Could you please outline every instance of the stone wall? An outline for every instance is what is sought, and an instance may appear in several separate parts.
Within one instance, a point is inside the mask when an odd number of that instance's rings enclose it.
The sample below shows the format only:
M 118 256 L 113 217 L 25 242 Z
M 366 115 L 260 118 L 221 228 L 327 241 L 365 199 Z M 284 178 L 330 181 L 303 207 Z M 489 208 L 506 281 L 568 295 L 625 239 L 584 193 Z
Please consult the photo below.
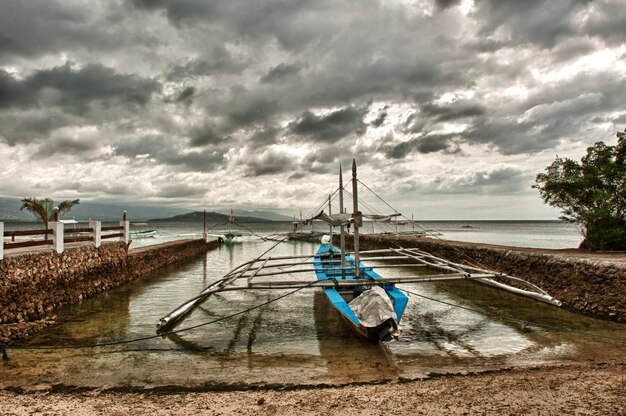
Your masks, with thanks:
M 206 243 L 202 240 L 184 240 L 131 250 L 122 242 L 107 242 L 96 248 L 92 245 L 83 245 L 66 249 L 64 253 L 59 254 L 50 250 L 8 255 L 0 263 L 0 342 L 14 341 L 27 338 L 40 329 L 54 322 L 56 310 L 64 305 L 80 303 L 83 299 L 119 286 L 148 274 L 160 268 L 201 254 L 218 246 L 216 241 Z
M 626 323 L 626 264 L 601 261 L 574 254 L 565 255 L 558 250 L 545 250 L 519 249 L 461 242 L 453 242 L 429 238 L 366 236 L 360 238 L 360 250 L 403 246 L 404 248 L 415 247 L 451 261 L 475 266 L 479 264 L 491 270 L 523 278 L 547 291 L 551 295 L 562 302 L 565 308 L 593 316 Z M 351 235 L 346 244 L 352 245 Z

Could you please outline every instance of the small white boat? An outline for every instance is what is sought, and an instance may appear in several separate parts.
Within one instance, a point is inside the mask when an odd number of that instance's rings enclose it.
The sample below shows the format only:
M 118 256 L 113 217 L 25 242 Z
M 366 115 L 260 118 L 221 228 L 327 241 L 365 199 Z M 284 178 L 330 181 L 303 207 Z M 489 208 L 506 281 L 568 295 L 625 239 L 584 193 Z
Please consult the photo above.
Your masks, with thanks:
M 153 229 L 134 229 L 136 230 L 132 230 L 129 232 L 131 240 L 133 238 L 137 239 L 138 238 L 151 238 L 156 237 L 157 230 Z M 145 223 L 133 223 L 132 226 L 137 227 L 145 227 L 149 224 Z

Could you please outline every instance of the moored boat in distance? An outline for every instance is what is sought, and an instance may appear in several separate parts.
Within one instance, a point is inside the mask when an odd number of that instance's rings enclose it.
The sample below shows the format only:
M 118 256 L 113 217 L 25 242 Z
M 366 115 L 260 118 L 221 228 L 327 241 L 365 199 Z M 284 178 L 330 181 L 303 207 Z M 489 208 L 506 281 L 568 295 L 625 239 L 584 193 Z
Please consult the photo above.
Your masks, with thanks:
M 148 223 L 132 223 L 131 226 L 136 228 L 130 230 L 129 235 L 131 239 L 145 238 L 149 238 L 156 237 L 157 231 L 154 229 L 143 229 L 148 226 Z

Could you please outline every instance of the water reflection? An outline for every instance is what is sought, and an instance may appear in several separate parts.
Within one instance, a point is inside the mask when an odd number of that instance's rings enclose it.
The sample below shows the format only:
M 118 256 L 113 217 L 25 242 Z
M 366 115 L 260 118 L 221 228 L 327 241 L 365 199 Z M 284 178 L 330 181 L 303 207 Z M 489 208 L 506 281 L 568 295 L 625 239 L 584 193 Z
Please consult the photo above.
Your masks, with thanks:
M 33 359 L 33 366 L 50 361 L 60 369 L 57 382 L 71 383 L 87 371 L 118 366 L 126 371 L 144 375 L 147 381 L 162 377 L 172 382 L 178 379 L 223 382 L 251 382 L 312 383 L 367 381 L 418 376 L 431 372 L 456 371 L 460 368 L 477 370 L 504 365 L 522 365 L 566 360 L 599 359 L 604 360 L 622 356 L 623 346 L 616 342 L 592 339 L 554 329 L 527 327 L 501 318 L 501 314 L 536 322 L 626 337 L 626 329 L 621 325 L 589 318 L 470 282 L 412 284 L 403 286 L 413 292 L 476 310 L 464 310 L 411 295 L 400 329 L 401 339 L 382 347 L 367 343 L 355 336 L 330 305 L 322 291 L 300 291 L 286 298 L 230 319 L 194 330 L 126 346 L 118 361 L 105 362 L 98 351 L 87 351 L 79 358 L 62 351 L 55 351 L 46 355 L 25 352 L 25 359 Z M 190 263 L 169 268 L 144 279 L 62 310 L 59 314 L 59 324 L 44 331 L 32 343 L 60 345 L 133 338 L 154 334 L 157 319 L 239 264 L 257 256 L 273 244 L 262 242 L 224 246 Z M 280 291 L 247 291 L 217 294 L 192 313 L 181 326 L 198 325 L 258 305 L 284 293 Z M 317 246 L 306 242 L 281 244 L 271 255 L 313 255 Z M 288 278 L 313 279 L 312 275 L 295 275 Z M 403 272 L 415 275 L 415 267 Z

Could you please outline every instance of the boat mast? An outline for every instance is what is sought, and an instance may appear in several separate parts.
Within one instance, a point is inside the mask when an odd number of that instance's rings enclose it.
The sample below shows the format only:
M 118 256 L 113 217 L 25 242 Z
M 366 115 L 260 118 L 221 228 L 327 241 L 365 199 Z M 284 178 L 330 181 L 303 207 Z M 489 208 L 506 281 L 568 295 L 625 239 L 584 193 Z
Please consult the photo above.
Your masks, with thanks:
M 346 270 L 345 257 L 346 253 L 345 246 L 345 227 L 343 223 L 340 226 L 340 241 L 341 259 L 342 279 L 345 279 L 345 268 Z M 343 186 L 342 169 L 340 164 L 339 181 L 339 204 L 340 214 L 344 214 Z
M 360 219 L 355 218 L 359 214 L 358 207 L 358 201 L 357 178 L 357 168 L 355 159 L 353 159 L 352 170 L 352 177 L 353 199 L 353 215 L 352 215 L 355 219 L 354 224 L 353 242 L 354 248 L 355 272 L 355 276 L 356 278 L 360 277 L 360 273 L 359 244 L 359 227 L 358 223 Z
M 332 244 L 333 231 L 333 227 L 331 223 L 329 226 L 330 244 L 332 248 L 333 242 Z M 333 215 L 332 214 L 331 196 L 329 193 L 328 200 L 328 204 L 329 216 Z

